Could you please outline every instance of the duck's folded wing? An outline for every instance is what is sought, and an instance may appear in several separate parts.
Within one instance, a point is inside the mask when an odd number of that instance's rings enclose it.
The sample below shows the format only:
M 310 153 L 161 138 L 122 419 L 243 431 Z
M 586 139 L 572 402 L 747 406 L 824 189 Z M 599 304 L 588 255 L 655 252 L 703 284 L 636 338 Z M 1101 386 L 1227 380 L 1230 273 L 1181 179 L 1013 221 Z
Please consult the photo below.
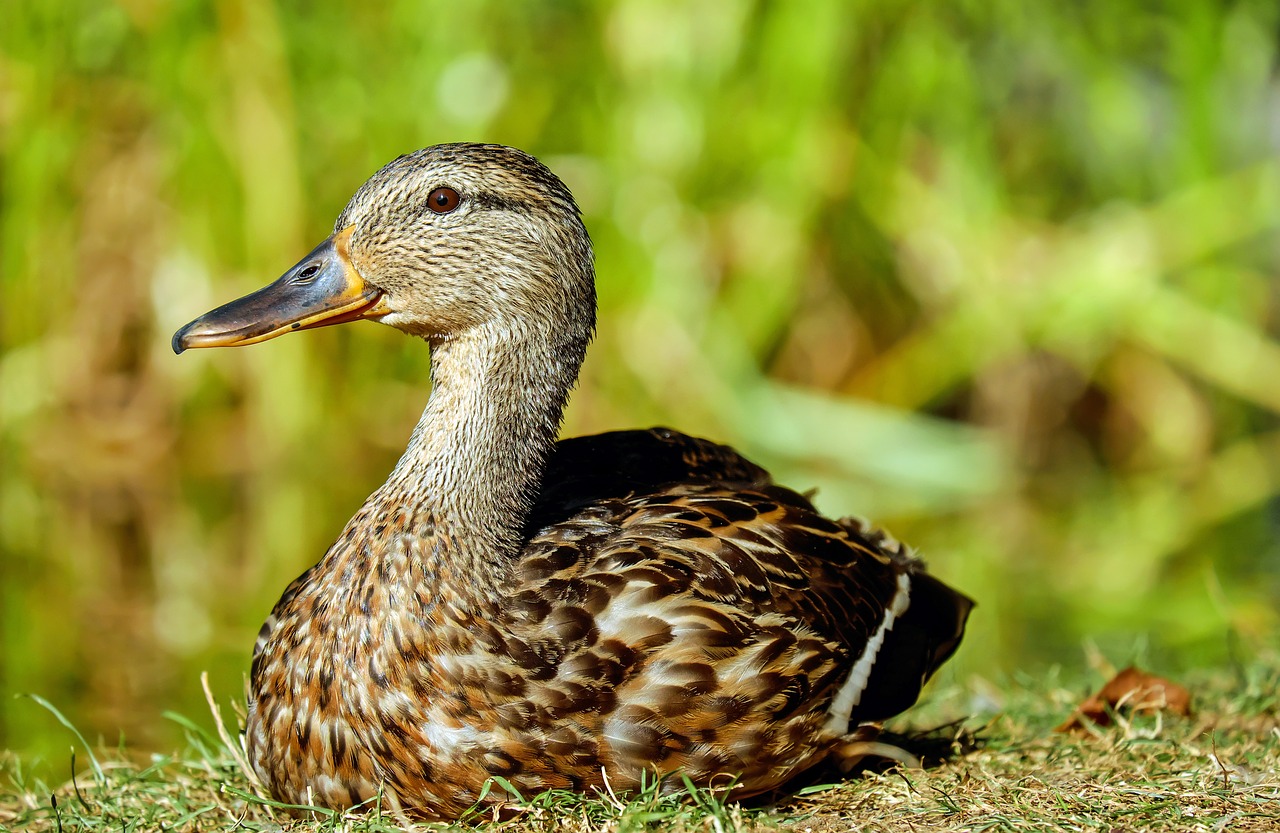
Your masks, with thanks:
M 921 686 L 958 645 L 972 601 L 932 577 L 894 540 L 853 521 L 834 522 L 821 516 L 805 496 L 771 483 L 767 473 L 727 447 L 661 429 L 647 432 L 621 432 L 562 442 L 547 478 L 528 555 L 552 548 L 561 562 L 569 550 L 580 555 L 556 566 L 557 581 L 574 578 L 624 588 L 630 581 L 653 586 L 654 609 L 645 613 L 658 619 L 676 618 L 692 609 L 718 625 L 705 631 L 708 654 L 754 654 L 756 641 L 790 632 L 779 644 L 814 637 L 825 646 L 814 655 L 826 657 L 808 672 L 805 687 L 813 698 L 830 701 L 829 731 L 841 735 L 860 722 L 879 720 L 906 709 L 917 699 Z M 794 669 L 777 674 L 779 686 L 789 686 Z M 699 630 L 669 622 L 689 640 Z M 534 558 L 525 566 L 543 571 L 543 558 Z M 660 609 L 681 604 L 679 613 Z

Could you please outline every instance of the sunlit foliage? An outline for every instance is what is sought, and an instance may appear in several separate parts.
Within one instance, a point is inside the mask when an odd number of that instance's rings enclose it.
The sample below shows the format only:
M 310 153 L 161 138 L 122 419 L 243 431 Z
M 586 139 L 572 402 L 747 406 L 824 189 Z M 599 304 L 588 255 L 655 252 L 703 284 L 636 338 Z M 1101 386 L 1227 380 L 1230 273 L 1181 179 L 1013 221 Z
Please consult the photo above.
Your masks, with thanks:
M 1270 0 L 1229 3 L 807 2 L 407 2 L 358 5 L 186 0 L 15 0 L 0 13 L 0 282 L 0 746 L 61 751 L 59 728 L 10 691 L 35 691 L 58 703 L 80 727 L 146 747 L 171 741 L 161 709 L 199 710 L 198 670 L 208 668 L 224 695 L 238 690 L 256 628 L 286 582 L 315 560 L 392 465 L 426 399 L 426 348 L 369 323 L 288 337 L 245 350 L 171 355 L 168 334 L 208 307 L 269 281 L 323 237 L 350 193 L 385 160 L 428 143 L 473 139 L 514 144 L 543 157 L 575 190 L 598 248 L 601 330 L 567 417 L 566 434 L 663 423 L 732 443 L 796 487 L 816 486 L 826 511 L 868 516 L 919 547 L 936 571 L 981 602 L 951 676 L 1082 661 L 1082 644 L 1095 643 L 1120 662 L 1145 651 L 1167 666 L 1222 662 L 1276 636 L 1280 589 L 1275 497 L 1280 486 L 1280 345 L 1276 344 L 1280 209 L 1280 7 Z

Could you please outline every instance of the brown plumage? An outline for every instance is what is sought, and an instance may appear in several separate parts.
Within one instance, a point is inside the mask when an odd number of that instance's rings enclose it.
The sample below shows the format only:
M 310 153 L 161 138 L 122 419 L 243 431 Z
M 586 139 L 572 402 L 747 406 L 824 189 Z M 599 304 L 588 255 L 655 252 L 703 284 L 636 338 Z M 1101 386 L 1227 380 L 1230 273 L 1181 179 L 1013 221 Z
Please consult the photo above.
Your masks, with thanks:
M 489 779 L 499 775 L 526 794 L 549 788 L 627 790 L 654 776 L 676 789 L 682 773 L 701 785 L 736 785 L 739 797 L 770 790 L 829 755 L 847 752 L 853 732 L 911 706 L 923 683 L 957 646 L 972 602 L 930 576 L 897 543 L 852 521 L 833 522 L 731 449 L 664 429 L 620 432 L 555 442 L 562 411 L 594 326 L 594 273 L 590 243 L 570 193 L 550 171 L 521 151 L 493 145 L 445 145 L 404 156 L 380 170 L 355 195 L 326 241 L 274 284 L 199 318 L 174 335 L 174 349 L 251 343 L 296 329 L 372 317 L 430 342 L 433 393 L 402 459 L 321 560 L 290 585 L 263 627 L 254 651 L 246 742 L 253 768 L 278 800 L 343 808 L 381 795 L 388 806 L 429 818 L 454 818 L 477 802 L 506 798 Z

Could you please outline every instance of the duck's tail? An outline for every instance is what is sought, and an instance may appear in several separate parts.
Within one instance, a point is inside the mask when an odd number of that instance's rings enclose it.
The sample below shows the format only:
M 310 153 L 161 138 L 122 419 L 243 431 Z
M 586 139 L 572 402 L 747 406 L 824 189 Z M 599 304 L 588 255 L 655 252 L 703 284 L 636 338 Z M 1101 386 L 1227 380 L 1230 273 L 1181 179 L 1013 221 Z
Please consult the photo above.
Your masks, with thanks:
M 915 703 L 924 684 L 955 651 L 962 639 L 966 622 L 975 602 L 936 578 L 919 570 L 909 570 L 909 602 L 906 610 L 895 619 L 885 636 L 857 706 L 855 716 L 857 722 L 879 721 L 902 712 Z

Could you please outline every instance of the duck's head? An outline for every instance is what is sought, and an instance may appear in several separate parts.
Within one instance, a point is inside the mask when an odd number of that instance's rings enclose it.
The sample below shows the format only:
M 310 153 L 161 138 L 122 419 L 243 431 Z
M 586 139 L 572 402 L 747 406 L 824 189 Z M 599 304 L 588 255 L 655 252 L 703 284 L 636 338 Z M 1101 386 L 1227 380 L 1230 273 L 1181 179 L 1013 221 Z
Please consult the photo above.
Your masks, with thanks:
M 357 191 L 339 217 L 333 234 L 272 284 L 203 315 L 175 332 L 171 345 L 178 354 L 188 348 L 253 344 L 288 332 L 368 318 L 437 342 L 481 327 L 499 335 L 524 334 L 585 343 L 594 325 L 595 295 L 591 245 L 570 192 L 557 177 L 531 155 L 499 145 L 455 144 L 435 146 L 398 158 L 378 171 Z

